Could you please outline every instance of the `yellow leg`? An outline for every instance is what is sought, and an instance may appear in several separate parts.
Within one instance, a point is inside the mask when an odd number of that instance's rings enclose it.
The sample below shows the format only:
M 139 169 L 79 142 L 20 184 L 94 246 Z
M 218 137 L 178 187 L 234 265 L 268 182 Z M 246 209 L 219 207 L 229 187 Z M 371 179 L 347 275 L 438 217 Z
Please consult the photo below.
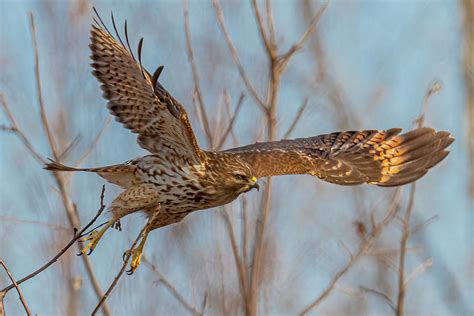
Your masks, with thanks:
M 145 229 L 141 238 L 141 240 L 137 248 L 133 249 L 132 254 L 132 262 L 131 260 L 130 269 L 126 273 L 130 275 L 133 274 L 140 264 L 143 250 L 146 240 L 150 231 L 149 229 Z
M 81 252 L 83 254 L 91 254 L 97 245 L 99 241 L 107 229 L 114 225 L 116 221 L 116 219 L 112 219 L 100 230 L 91 232 L 88 236 L 81 239 L 82 242 L 88 242 L 84 247 Z

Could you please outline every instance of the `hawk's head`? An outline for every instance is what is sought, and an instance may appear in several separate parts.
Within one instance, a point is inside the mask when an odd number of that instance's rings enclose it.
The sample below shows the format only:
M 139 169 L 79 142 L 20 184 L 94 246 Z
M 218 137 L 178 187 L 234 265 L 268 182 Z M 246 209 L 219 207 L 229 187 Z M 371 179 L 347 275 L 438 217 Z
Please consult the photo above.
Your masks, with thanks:
M 244 161 L 239 159 L 225 159 L 221 167 L 217 176 L 218 177 L 217 182 L 225 189 L 237 193 L 237 195 L 241 193 L 247 192 L 255 188 L 256 188 L 258 191 L 259 187 L 255 173 L 250 165 Z
M 240 159 L 236 156 L 219 155 L 211 158 L 207 169 L 212 179 L 212 185 L 215 190 L 215 195 L 220 196 L 227 203 L 235 199 L 241 194 L 249 191 L 255 188 L 255 189 L 259 190 L 259 186 L 257 182 L 257 177 L 252 167 L 246 162 Z

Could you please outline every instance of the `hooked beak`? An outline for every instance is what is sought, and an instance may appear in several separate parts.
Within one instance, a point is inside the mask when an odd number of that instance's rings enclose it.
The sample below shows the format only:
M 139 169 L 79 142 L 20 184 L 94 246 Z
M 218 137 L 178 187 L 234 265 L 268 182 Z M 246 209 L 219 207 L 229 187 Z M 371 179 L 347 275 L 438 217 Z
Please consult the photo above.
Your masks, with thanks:
M 253 190 L 253 188 L 257 189 L 258 192 L 260 188 L 260 187 L 258 183 L 255 182 L 251 187 Z
M 251 186 L 252 190 L 253 188 L 257 189 L 258 192 L 260 188 L 258 182 L 257 184 L 257 179 L 255 176 L 251 178 L 251 180 L 253 183 Z
M 242 192 L 246 193 L 252 190 L 253 189 L 257 189 L 258 192 L 260 188 L 260 187 L 258 183 L 257 184 L 257 179 L 256 177 L 252 177 L 250 180 L 250 183 L 249 183 L 245 186 L 243 191 Z

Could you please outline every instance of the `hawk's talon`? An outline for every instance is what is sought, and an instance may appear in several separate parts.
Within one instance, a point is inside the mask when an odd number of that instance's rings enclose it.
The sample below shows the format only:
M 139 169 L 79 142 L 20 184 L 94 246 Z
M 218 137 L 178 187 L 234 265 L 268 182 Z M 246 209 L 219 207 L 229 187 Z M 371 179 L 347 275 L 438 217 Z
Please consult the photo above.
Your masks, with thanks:
M 139 248 L 126 250 L 123 255 L 123 261 L 125 261 L 127 256 L 131 255 L 132 259 L 130 265 L 130 269 L 125 272 L 129 275 L 132 275 L 136 270 L 140 264 L 141 262 L 142 253 L 143 247 L 137 247 Z
M 127 250 L 123 253 L 122 258 L 123 262 L 125 262 L 126 258 L 129 254 L 130 253 L 130 249 Z
M 93 252 L 104 232 L 105 231 L 92 231 L 88 236 L 81 238 L 81 242 L 88 242 L 81 251 L 81 254 L 85 254 L 88 256 Z

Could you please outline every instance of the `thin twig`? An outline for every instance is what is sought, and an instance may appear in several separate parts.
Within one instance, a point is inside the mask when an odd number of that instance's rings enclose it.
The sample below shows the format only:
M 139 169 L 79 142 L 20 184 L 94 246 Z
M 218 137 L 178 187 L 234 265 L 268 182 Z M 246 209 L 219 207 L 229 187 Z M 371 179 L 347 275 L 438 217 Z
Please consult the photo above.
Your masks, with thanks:
M 337 120 L 337 126 L 341 129 L 346 129 L 357 124 L 358 120 L 356 113 L 352 113 L 348 104 L 347 98 L 344 96 L 344 92 L 336 80 L 332 77 L 331 73 L 327 68 L 328 63 L 325 52 L 322 46 L 322 41 L 318 32 L 314 32 L 314 41 L 311 41 L 312 51 L 314 55 L 314 59 L 317 64 L 316 75 L 317 73 L 317 81 L 320 86 L 318 90 L 324 91 L 324 95 L 328 98 L 332 106 L 334 106 Z M 309 14 L 312 10 L 312 1 L 306 0 L 302 7 L 303 11 L 302 13 L 306 20 L 310 20 L 309 24 L 311 24 L 311 17 Z
M 88 147 L 79 159 L 75 162 L 75 167 L 79 167 L 90 155 L 95 149 L 100 141 L 105 132 L 109 127 L 112 121 L 112 116 L 109 115 L 105 121 L 102 127 L 95 137 L 91 144 Z
M 438 215 L 434 215 L 423 222 L 414 226 L 411 230 L 410 234 L 413 235 L 415 234 L 426 227 L 439 219 L 439 217 Z
M 401 316 L 404 315 L 404 307 L 406 291 L 405 276 L 405 269 L 406 247 L 410 233 L 410 229 L 409 224 L 414 205 L 415 194 L 416 190 L 416 183 L 412 183 L 411 187 L 409 201 L 407 209 L 405 216 L 403 220 L 403 228 L 402 237 L 400 243 L 399 268 L 399 284 L 397 304 L 396 310 L 397 316 Z
M 213 138 L 209 135 L 211 135 L 211 130 L 202 92 L 200 85 L 200 82 L 196 64 L 195 62 L 193 50 L 191 42 L 191 38 L 189 24 L 189 5 L 188 0 L 183 0 L 184 24 L 188 61 L 191 65 L 193 78 L 199 106 L 198 108 L 200 111 L 202 119 L 204 131 L 207 136 L 209 143 L 209 147 L 213 150 Z
M 19 298 L 24 308 L 27 315 L 30 316 L 31 314 L 29 309 L 26 303 L 18 284 L 15 280 L 8 268 L 3 260 L 0 260 L 0 263 L 6 272 L 11 281 L 19 296 Z M 3 295 L 0 295 L 3 301 L 3 298 L 4 294 L 6 294 L 6 291 L 1 291 L 4 292 Z
M 375 225 L 370 233 L 364 241 L 360 245 L 356 253 L 349 257 L 350 259 L 343 268 L 338 271 L 332 279 L 330 283 L 321 294 L 300 313 L 300 315 L 306 315 L 310 311 L 316 307 L 332 292 L 340 278 L 343 277 L 358 260 L 362 256 L 370 249 L 376 239 L 387 225 L 394 219 L 398 209 L 401 189 L 397 188 L 383 220 Z
M 466 110 L 467 130 L 468 135 L 474 135 L 474 89 L 472 88 L 474 85 L 474 3 L 470 0 L 462 0 L 463 24 L 464 43 L 463 56 L 463 73 L 464 77 Z M 469 178 L 470 194 L 471 198 L 474 198 L 474 137 L 468 137 L 469 156 L 470 172 Z
M 0 292 L 0 316 L 5 316 L 4 302 L 4 298 L 5 294 L 4 292 Z
M 16 282 L 18 285 L 36 276 L 48 268 L 58 260 L 71 246 L 84 236 L 84 232 L 86 232 L 95 222 L 98 218 L 103 212 L 105 208 L 104 200 L 105 190 L 105 185 L 104 185 L 101 192 L 100 199 L 100 207 L 96 214 L 88 224 L 82 229 L 78 232 L 75 231 L 74 235 L 70 242 L 55 255 L 52 259 L 42 266 L 36 270 Z M 1 292 L 7 292 L 13 288 L 15 284 L 11 284 L 0 291 Z
M 247 214 L 246 210 L 248 209 L 247 204 L 248 206 L 247 199 L 244 195 L 241 199 L 242 221 L 241 229 L 242 257 L 242 261 L 244 265 L 246 265 L 248 261 L 248 229 L 248 221 Z
M 148 258 L 144 253 L 141 258 L 144 265 L 148 267 L 158 278 L 158 282 L 164 285 L 166 289 L 170 292 L 181 305 L 193 315 L 203 315 L 189 304 L 185 299 L 170 282 L 164 276 L 157 268 Z
M 46 161 L 34 148 L 30 141 L 18 126 L 14 117 L 5 98 L 3 94 L 0 94 L 0 103 L 5 112 L 10 123 L 11 127 L 8 128 L 8 131 L 13 132 L 20 140 L 36 161 L 43 165 Z M 2 129 L 6 131 L 6 129 Z
M 305 32 L 299 40 L 294 44 L 292 46 L 289 50 L 280 57 L 282 64 L 287 64 L 290 59 L 295 53 L 301 49 L 309 38 L 311 34 L 315 31 L 317 23 L 318 23 L 321 17 L 325 11 L 329 3 L 329 1 L 320 7 L 318 11 L 314 15 L 311 19 L 309 24 Z
M 231 218 L 228 212 L 224 206 L 220 212 L 224 219 L 231 244 L 235 262 L 237 273 L 238 271 L 239 279 L 240 291 L 242 295 L 243 305 L 246 306 L 248 305 L 247 299 L 248 291 L 248 280 L 247 271 L 245 267 L 245 263 L 243 262 L 239 253 L 238 247 L 232 222 Z
M 226 129 L 217 143 L 216 150 L 221 150 L 222 147 L 227 139 L 229 135 L 232 131 L 237 117 L 240 111 L 242 105 L 245 98 L 245 94 L 241 94 L 240 98 L 239 99 L 234 112 Z
M 34 51 L 35 71 L 38 104 L 39 104 L 41 118 L 48 140 L 52 150 L 53 154 L 57 160 L 56 154 L 58 153 L 57 146 L 48 122 L 42 94 L 42 88 L 40 72 L 39 57 L 39 52 L 36 37 L 36 31 L 33 13 L 30 11 L 30 22 L 32 37 L 32 43 Z
M 431 258 L 429 258 L 426 260 L 417 267 L 408 275 L 404 281 L 405 285 L 406 288 L 410 282 L 423 273 L 429 268 L 431 268 L 433 264 L 433 259 Z
M 2 222 L 6 222 L 6 221 L 17 224 L 29 224 L 37 226 L 37 227 L 42 226 L 50 229 L 64 231 L 70 231 L 70 228 L 68 228 L 62 225 L 56 224 L 52 224 L 39 221 L 27 220 L 19 219 L 16 217 L 7 216 L 3 215 L 0 215 L 0 221 Z
M 434 80 L 430 85 L 424 97 L 420 116 L 414 121 L 415 125 L 419 128 L 423 126 L 424 125 L 425 117 L 426 113 L 428 109 L 430 98 L 442 90 L 442 84 L 438 80 Z
M 303 113 L 307 106 L 308 102 L 308 98 L 305 98 L 305 99 L 301 106 L 300 106 L 294 119 L 290 126 L 283 136 L 283 139 L 285 139 L 289 137 L 297 125 L 301 118 Z
M 394 312 L 396 312 L 396 308 L 395 305 L 388 295 L 384 293 L 377 290 L 361 286 L 360 285 L 360 289 L 365 292 L 373 294 L 383 299 L 389 306 Z
M 79 133 L 73 140 L 69 142 L 69 146 L 68 144 L 63 151 L 59 154 L 58 159 L 60 161 L 61 161 L 65 160 L 74 147 L 80 142 L 81 136 Z
M 265 0 L 265 5 L 268 23 L 269 34 L 270 42 L 272 47 L 276 47 L 276 38 L 275 25 L 274 23 L 272 9 L 270 0 Z
M 396 309 L 397 316 L 404 316 L 405 298 L 407 289 L 407 285 L 405 277 L 406 271 L 405 272 L 406 254 L 407 245 L 410 235 L 410 221 L 414 206 L 416 187 L 416 182 L 411 185 L 409 201 L 405 215 L 402 222 L 403 226 L 402 235 L 400 243 L 399 270 L 397 306 Z M 418 128 L 422 127 L 424 123 L 426 113 L 429 105 L 429 101 L 431 97 L 442 89 L 442 84 L 435 80 L 429 87 L 425 95 L 422 105 L 421 113 L 419 117 L 415 122 Z
M 253 11 L 255 15 L 257 22 L 257 24 L 261 38 L 267 51 L 271 55 L 271 59 L 274 60 L 276 57 L 276 46 L 272 45 L 271 41 L 268 37 L 265 27 L 265 24 L 262 17 L 256 0 L 252 0 Z M 269 10 L 267 6 L 267 8 L 267 13 Z M 273 34 L 273 38 L 275 36 L 274 32 Z
M 213 0 L 213 4 L 219 26 L 225 38 L 228 47 L 231 53 L 233 60 L 246 87 L 252 97 L 260 108 L 265 112 L 266 110 L 265 104 L 259 96 L 256 91 L 249 79 L 247 75 L 245 70 L 242 65 L 237 50 L 234 45 L 226 28 L 222 11 L 219 0 Z
M 203 315 L 204 315 L 205 310 L 207 306 L 207 302 L 208 296 L 207 292 L 205 292 L 202 303 L 201 307 L 201 311 L 200 314 Z

